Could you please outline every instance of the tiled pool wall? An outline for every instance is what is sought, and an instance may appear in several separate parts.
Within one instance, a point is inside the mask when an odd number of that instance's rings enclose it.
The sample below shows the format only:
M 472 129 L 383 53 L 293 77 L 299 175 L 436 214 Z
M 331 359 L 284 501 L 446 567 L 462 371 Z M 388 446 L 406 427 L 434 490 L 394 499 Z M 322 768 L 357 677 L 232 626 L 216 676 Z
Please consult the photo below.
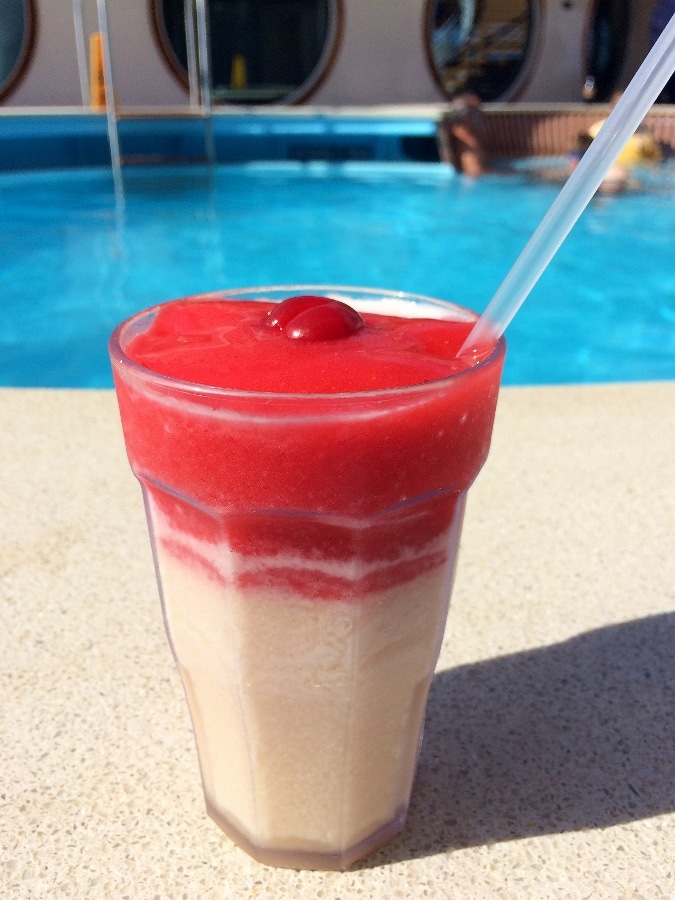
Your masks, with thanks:
M 206 154 L 208 132 L 211 128 L 215 161 L 221 163 L 240 163 L 250 161 L 384 161 L 429 162 L 438 160 L 434 118 L 370 118 L 346 115 L 266 115 L 257 113 L 213 115 L 208 123 L 200 117 L 182 116 L 122 118 L 117 123 L 121 157 L 128 163 L 167 163 L 204 161 Z M 0 171 L 110 165 L 110 154 L 106 115 L 86 112 L 55 114 L 25 113 L 0 115 Z

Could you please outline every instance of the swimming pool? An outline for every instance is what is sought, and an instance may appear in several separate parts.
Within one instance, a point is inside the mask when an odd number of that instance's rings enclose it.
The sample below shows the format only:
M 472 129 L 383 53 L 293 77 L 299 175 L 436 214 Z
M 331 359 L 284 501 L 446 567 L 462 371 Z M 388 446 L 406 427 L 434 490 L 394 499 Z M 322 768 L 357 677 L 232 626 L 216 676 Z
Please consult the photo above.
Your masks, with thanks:
M 218 166 L 142 167 L 125 169 L 125 208 L 116 203 L 109 171 L 99 168 L 0 174 L 0 288 L 4 303 L 0 331 L 0 385 L 104 388 L 112 385 L 106 351 L 107 335 L 119 320 L 143 307 L 181 295 L 251 284 L 296 283 L 339 283 L 392 288 L 433 295 L 482 310 L 554 198 L 558 186 L 535 182 L 525 170 L 468 182 L 440 165 L 419 163 L 316 163 L 277 162 Z M 642 193 L 594 199 L 509 329 L 505 384 L 549 384 L 675 378 L 675 274 L 672 237 L 675 232 L 674 178 L 672 170 Z

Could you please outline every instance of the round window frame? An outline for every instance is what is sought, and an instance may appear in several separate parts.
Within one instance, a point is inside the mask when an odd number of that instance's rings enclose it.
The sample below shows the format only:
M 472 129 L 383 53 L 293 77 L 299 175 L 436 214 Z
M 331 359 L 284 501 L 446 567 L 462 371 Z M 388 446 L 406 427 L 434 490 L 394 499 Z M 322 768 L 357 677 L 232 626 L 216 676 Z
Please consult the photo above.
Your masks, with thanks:
M 0 103 L 4 102 L 19 86 L 25 76 L 33 57 L 37 41 L 38 25 L 38 16 L 36 6 L 36 0 L 22 0 L 26 16 L 26 22 L 22 41 L 16 62 L 4 82 L 0 83 Z
M 214 102 L 213 106 L 234 109 L 255 105 L 260 105 L 269 107 L 291 105 L 299 105 L 307 101 L 324 83 L 333 69 L 342 45 L 344 34 L 344 0 L 326 0 L 328 7 L 328 36 L 317 62 L 308 79 L 302 84 L 283 98 L 265 104 Z M 153 28 L 153 35 L 161 57 L 168 65 L 169 70 L 185 91 L 189 92 L 188 74 L 178 59 L 167 33 L 162 12 L 162 0 L 149 0 L 149 13 Z
M 490 102 L 501 103 L 517 100 L 525 90 L 530 80 L 538 54 L 545 11 L 542 8 L 542 0 L 531 0 L 532 10 L 530 25 L 530 37 L 522 65 L 516 77 L 502 95 Z M 449 101 L 463 92 L 461 91 L 451 94 L 447 92 L 433 58 L 432 41 L 433 28 L 432 19 L 437 0 L 425 0 L 423 24 L 423 41 L 426 61 L 431 77 L 445 100 Z

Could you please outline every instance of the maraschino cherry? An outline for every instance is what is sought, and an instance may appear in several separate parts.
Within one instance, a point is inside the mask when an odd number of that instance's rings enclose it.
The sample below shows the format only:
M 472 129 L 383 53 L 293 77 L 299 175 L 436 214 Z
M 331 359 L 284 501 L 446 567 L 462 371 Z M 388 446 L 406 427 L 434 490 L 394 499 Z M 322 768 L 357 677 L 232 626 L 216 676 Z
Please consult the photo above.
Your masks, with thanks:
M 310 295 L 299 295 L 288 298 L 274 307 L 264 319 L 264 326 L 280 331 L 288 338 L 306 341 L 320 341 L 341 339 L 353 335 L 365 324 L 359 313 L 343 302 L 320 296 Z

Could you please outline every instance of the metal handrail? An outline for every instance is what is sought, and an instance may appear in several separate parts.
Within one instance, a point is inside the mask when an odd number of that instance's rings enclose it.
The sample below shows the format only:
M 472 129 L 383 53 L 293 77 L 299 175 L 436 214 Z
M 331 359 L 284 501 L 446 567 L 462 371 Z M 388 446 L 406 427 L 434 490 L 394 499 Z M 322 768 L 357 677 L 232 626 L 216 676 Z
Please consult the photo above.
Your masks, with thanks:
M 83 107 L 89 105 L 90 98 L 89 91 L 89 82 L 87 62 L 87 53 L 83 20 L 82 0 L 73 0 L 73 14 L 78 70 Z
M 213 164 L 215 157 L 215 150 L 212 115 L 210 41 L 207 0 L 184 0 L 184 8 L 190 99 L 190 107 L 199 113 L 204 121 L 205 156 L 208 163 Z M 101 36 L 108 139 L 111 157 L 111 167 L 117 200 L 123 200 L 122 159 L 120 149 L 118 122 L 106 0 L 97 0 L 98 30 Z M 83 105 L 90 104 L 85 33 L 83 22 L 82 0 L 73 0 L 73 14 L 80 81 Z
M 199 67 L 201 107 L 205 125 L 205 153 L 208 163 L 212 165 L 215 158 L 215 153 L 212 114 L 211 70 L 210 49 L 210 38 L 208 12 L 205 0 L 195 0 L 195 5 L 197 21 L 197 46 Z
M 116 196 L 119 202 L 123 199 L 123 185 L 121 169 L 121 162 L 113 80 L 113 73 L 110 48 L 109 33 L 106 4 L 106 0 L 97 0 L 97 7 L 99 30 L 101 34 L 103 46 L 103 69 L 106 103 L 106 112 L 109 144 L 111 155 L 111 164 Z
M 190 102 L 190 106 L 194 108 L 199 106 L 199 88 L 198 75 L 197 52 L 193 7 L 192 0 L 184 0 L 184 18 L 186 43 L 188 79 Z

